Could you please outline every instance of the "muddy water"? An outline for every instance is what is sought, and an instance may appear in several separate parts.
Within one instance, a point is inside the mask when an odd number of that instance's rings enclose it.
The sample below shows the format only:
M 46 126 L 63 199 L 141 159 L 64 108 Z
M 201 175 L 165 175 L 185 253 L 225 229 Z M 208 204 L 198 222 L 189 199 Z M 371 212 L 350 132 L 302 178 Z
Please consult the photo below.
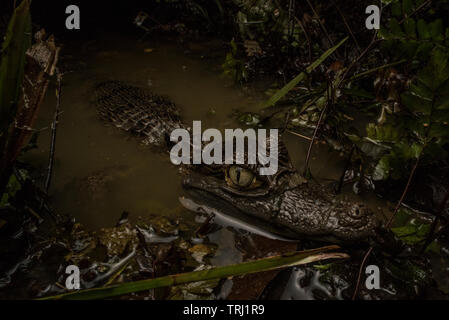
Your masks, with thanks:
M 166 95 L 180 107 L 184 121 L 189 126 L 193 120 L 202 120 L 203 129 L 212 127 L 220 129 L 240 127 L 230 115 L 235 111 L 258 111 L 262 102 L 268 97 L 263 93 L 267 87 L 262 85 L 244 88 L 234 85 L 231 81 L 221 77 L 221 65 L 226 51 L 221 41 L 204 41 L 180 45 L 168 40 L 149 40 L 142 42 L 110 34 L 92 42 L 67 46 L 63 52 L 63 61 L 74 70 L 63 77 L 62 110 L 58 127 L 54 169 L 50 192 L 51 202 L 58 211 L 72 216 L 89 229 L 94 230 L 115 225 L 124 210 L 129 212 L 131 220 L 157 215 L 194 220 L 196 215 L 183 208 L 178 199 L 183 193 L 177 167 L 171 164 L 167 153 L 153 151 L 142 146 L 137 139 L 100 120 L 97 115 L 92 99 L 94 85 L 99 82 L 113 79 L 127 81 L 138 86 L 146 87 L 158 94 Z M 36 128 L 41 129 L 38 141 L 38 148 L 26 153 L 23 160 L 35 166 L 35 172 L 41 172 L 40 180 L 44 180 L 48 159 L 50 139 L 50 128 L 56 102 L 54 83 L 48 90 Z M 242 236 L 226 227 L 208 235 L 209 241 L 217 245 L 217 251 L 210 261 L 214 265 L 225 265 L 241 262 L 244 257 L 237 245 Z M 314 176 L 324 181 L 337 180 L 344 164 L 344 158 L 319 143 L 312 152 L 310 163 Z M 295 166 L 302 172 L 309 141 L 285 133 L 284 138 Z
M 76 69 L 63 77 L 62 112 L 58 128 L 54 172 L 50 193 L 54 204 L 58 210 L 72 215 L 89 228 L 113 226 L 123 211 L 130 211 L 132 217 L 159 214 L 167 215 L 180 214 L 179 196 L 181 191 L 177 168 L 170 163 L 168 154 L 152 152 L 141 146 L 137 140 L 99 120 L 91 100 L 93 85 L 100 81 L 110 79 L 124 80 L 151 89 L 156 93 L 166 95 L 180 107 L 186 123 L 201 119 L 204 127 L 214 127 L 219 128 L 232 127 L 229 115 L 232 109 L 249 109 L 257 107 L 259 101 L 239 89 L 233 88 L 231 83 L 219 76 L 220 60 L 202 57 L 201 50 L 210 51 L 210 43 L 196 44 L 193 49 L 183 48 L 169 41 L 159 42 L 148 41 L 144 43 L 120 38 L 114 37 L 102 39 L 84 46 L 70 49 L 71 61 Z M 43 129 L 38 139 L 38 149 L 27 154 L 28 161 L 40 168 L 44 168 L 48 160 L 50 133 L 45 127 L 50 127 L 55 104 L 54 87 L 51 87 L 44 102 L 37 127 Z
M 97 40 L 64 48 L 65 59 L 74 70 L 63 77 L 62 112 L 58 128 L 54 171 L 50 194 L 54 205 L 60 211 L 74 216 L 79 222 L 92 229 L 114 226 L 123 211 L 131 212 L 131 217 L 154 215 L 162 215 L 174 217 L 181 215 L 193 215 L 181 207 L 177 198 L 182 194 L 177 168 L 170 163 L 168 154 L 154 152 L 141 146 L 138 140 L 98 119 L 92 100 L 92 88 L 98 82 L 111 79 L 123 80 L 150 89 L 155 93 L 169 96 L 181 109 L 184 122 L 190 124 L 195 120 L 201 120 L 204 128 L 232 128 L 238 125 L 230 116 L 233 110 L 246 111 L 256 111 L 266 97 L 260 89 L 235 87 L 229 80 L 220 77 L 225 48 L 220 41 L 197 42 L 182 45 L 166 40 L 149 40 L 142 42 L 114 35 L 106 35 Z M 38 141 L 39 148 L 28 153 L 25 160 L 33 164 L 44 172 L 48 159 L 50 135 L 49 127 L 53 116 L 55 101 L 53 85 L 49 90 L 43 105 L 37 127 L 42 129 Z M 342 158 L 322 147 L 315 149 L 311 159 L 312 170 L 316 176 L 337 180 L 343 163 Z M 285 138 L 295 165 L 302 168 L 308 142 L 288 134 Z

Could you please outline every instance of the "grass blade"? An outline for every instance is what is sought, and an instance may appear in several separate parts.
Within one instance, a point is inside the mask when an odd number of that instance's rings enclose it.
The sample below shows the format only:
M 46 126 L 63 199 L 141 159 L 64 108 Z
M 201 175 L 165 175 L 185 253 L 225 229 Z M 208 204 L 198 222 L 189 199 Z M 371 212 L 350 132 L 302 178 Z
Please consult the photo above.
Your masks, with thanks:
M 334 245 L 315 249 L 280 255 L 234 265 L 213 268 L 211 269 L 173 275 L 115 285 L 107 287 L 82 290 L 44 298 L 42 299 L 70 299 L 74 300 L 95 299 L 101 299 L 115 297 L 130 293 L 148 290 L 156 288 L 172 286 L 192 282 L 203 281 L 260 272 L 310 263 L 330 259 L 340 259 L 349 257 L 346 253 L 327 252 L 340 248 Z
M 288 83 L 265 102 L 263 106 L 264 108 L 272 106 L 283 97 L 299 83 L 305 79 L 308 73 L 309 74 L 317 67 L 322 63 L 336 50 L 349 38 L 347 36 L 339 43 L 322 54 L 319 58 L 306 68 L 306 72 L 302 72 Z

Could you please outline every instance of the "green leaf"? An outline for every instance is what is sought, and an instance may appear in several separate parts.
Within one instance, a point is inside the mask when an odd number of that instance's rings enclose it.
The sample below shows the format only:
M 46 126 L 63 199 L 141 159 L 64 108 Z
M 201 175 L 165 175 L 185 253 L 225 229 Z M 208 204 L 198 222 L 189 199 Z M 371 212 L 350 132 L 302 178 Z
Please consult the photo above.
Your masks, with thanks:
M 417 27 L 419 38 L 423 40 L 426 40 L 431 38 L 431 36 L 429 28 L 427 24 L 424 19 L 419 19 L 417 23 Z
M 0 200 L 0 207 L 4 207 L 5 206 L 9 203 L 10 199 L 14 197 L 19 190 L 21 189 L 21 185 L 14 174 L 12 174 L 9 179 L 6 189 L 6 191 L 2 196 Z
M 410 224 L 401 227 L 391 228 L 392 232 L 404 243 L 410 245 L 416 245 L 425 241 L 430 229 L 430 224 L 421 224 L 415 225 Z
M 393 36 L 397 38 L 402 38 L 404 34 L 400 25 L 398 21 L 394 18 L 391 18 L 389 26 L 390 26 L 390 30 Z
M 447 65 L 448 65 L 449 54 L 449 50 L 446 49 L 436 48 L 432 51 L 431 63 L 439 77 L 438 78 L 443 81 L 449 77 L 449 73 L 445 70 Z
M 402 10 L 401 3 L 399 2 L 394 2 L 392 5 L 391 11 L 393 16 L 397 18 L 401 18 L 402 16 Z
M 415 158 L 415 159 L 419 158 L 423 150 L 423 146 L 417 143 L 413 143 L 410 148 L 410 150 L 411 158 Z
M 429 24 L 429 29 L 430 35 L 433 40 L 438 41 L 444 40 L 444 33 L 443 35 L 444 30 L 443 26 L 443 22 L 441 19 L 437 19 Z
M 384 180 L 388 178 L 390 174 L 390 156 L 387 155 L 382 157 L 376 166 L 373 173 L 373 179 L 376 181 Z
M 366 130 L 367 130 L 367 136 L 371 139 L 383 142 L 395 142 L 399 139 L 400 133 L 397 127 L 393 127 L 395 126 L 389 124 L 381 125 L 377 125 L 373 123 L 369 123 Z
M 410 285 L 427 286 L 431 284 L 431 279 L 426 271 L 419 266 L 408 260 L 403 259 L 400 264 L 396 261 L 392 260 L 393 261 L 386 261 L 386 266 L 389 271 L 393 276 L 401 281 L 409 284 Z
M 415 20 L 411 18 L 407 18 L 404 22 L 404 28 L 406 33 L 408 37 L 415 38 L 416 38 L 416 25 Z
M 404 15 L 408 16 L 413 12 L 414 8 L 413 4 L 413 0 L 403 0 L 403 11 Z
M 409 91 L 404 93 L 401 96 L 401 102 L 411 111 L 415 113 L 420 113 L 424 115 L 430 115 L 432 111 L 432 101 L 421 99 L 420 96 L 414 94 L 414 92 Z

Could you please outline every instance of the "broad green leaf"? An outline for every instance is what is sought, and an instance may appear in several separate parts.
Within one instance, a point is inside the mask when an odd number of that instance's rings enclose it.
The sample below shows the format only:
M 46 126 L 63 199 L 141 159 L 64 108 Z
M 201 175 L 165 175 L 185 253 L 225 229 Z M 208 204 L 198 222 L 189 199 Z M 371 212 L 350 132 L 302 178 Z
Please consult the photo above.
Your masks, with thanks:
M 410 285 L 427 286 L 431 284 L 431 278 L 426 271 L 419 266 L 415 264 L 411 261 L 403 259 L 400 263 L 394 260 L 386 261 L 386 267 L 393 276 L 403 282 L 410 284 Z
M 429 137 L 434 138 L 440 138 L 446 140 L 444 143 L 447 143 L 447 139 L 449 138 L 449 126 L 446 124 L 436 123 L 432 123 L 432 124 L 430 127 L 429 133 Z
M 429 31 L 432 39 L 436 41 L 439 41 L 444 40 L 444 36 L 443 31 L 444 33 L 443 25 L 443 21 L 440 19 L 438 19 L 430 23 L 429 24 Z
M 404 106 L 405 105 L 411 111 L 416 113 L 420 113 L 424 115 L 430 115 L 432 110 L 432 101 L 426 100 L 421 99 L 419 96 L 412 94 L 414 93 L 409 91 L 404 93 L 401 96 L 401 100 Z
M 444 76 L 445 78 L 443 81 L 449 77 L 449 75 L 446 71 L 445 69 L 448 63 L 449 55 L 449 50 L 445 49 L 437 48 L 435 48 L 432 53 L 431 63 L 433 65 L 437 72 L 437 74 L 441 74 L 443 80 Z
M 415 158 L 416 159 L 420 157 L 423 150 L 423 146 L 417 143 L 413 143 L 410 148 L 410 152 L 411 158 Z
M 402 16 L 402 10 L 401 3 L 399 2 L 394 2 L 392 5 L 391 11 L 393 16 L 397 18 L 401 18 Z
M 382 157 L 376 166 L 373 173 L 373 179 L 376 181 L 384 180 L 388 178 L 390 174 L 390 157 L 387 155 Z
M 413 12 L 414 8 L 413 4 L 413 0 L 403 0 L 403 14 L 407 16 L 408 16 Z
M 430 31 L 428 26 L 424 19 L 419 19 L 417 23 L 417 27 L 419 38 L 423 40 L 430 39 L 431 37 Z
M 416 25 L 415 20 L 411 18 L 407 18 L 404 22 L 404 28 L 406 33 L 408 37 L 415 38 L 416 38 Z
M 430 224 L 420 224 L 416 225 L 410 224 L 401 227 L 391 228 L 392 232 L 404 243 L 410 245 L 414 245 L 424 242 L 430 229 Z
M 397 38 L 402 38 L 404 34 L 403 33 L 402 29 L 398 21 L 394 18 L 391 18 L 389 26 L 390 26 L 390 30 L 393 36 Z
M 2 196 L 0 200 L 0 207 L 4 207 L 8 204 L 10 199 L 15 196 L 16 193 L 21 189 L 21 185 L 14 174 L 12 174 L 8 182 L 6 189 L 6 191 Z
M 416 84 L 411 84 L 410 89 L 411 92 L 416 96 L 423 100 L 430 101 L 433 99 L 434 95 L 433 91 L 428 88 L 425 84 L 419 81 L 419 78 Z
M 367 136 L 371 139 L 383 142 L 396 142 L 399 138 L 400 133 L 397 127 L 395 127 L 389 124 L 381 125 L 377 125 L 373 123 L 369 123 L 367 127 Z

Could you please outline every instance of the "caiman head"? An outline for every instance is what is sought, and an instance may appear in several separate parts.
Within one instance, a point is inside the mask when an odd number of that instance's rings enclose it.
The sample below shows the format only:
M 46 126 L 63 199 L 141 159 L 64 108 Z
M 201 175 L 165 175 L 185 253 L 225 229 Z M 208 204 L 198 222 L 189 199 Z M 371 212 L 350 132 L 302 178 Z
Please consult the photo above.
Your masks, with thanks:
M 189 201 L 193 201 L 196 205 L 211 208 L 216 212 L 237 217 L 251 217 L 261 223 L 262 227 L 269 226 L 271 231 L 288 238 L 300 239 L 305 238 L 316 240 L 342 243 L 365 242 L 374 235 L 378 222 L 372 211 L 362 203 L 338 198 L 326 189 L 311 181 L 307 181 L 294 169 L 285 146 L 280 144 L 278 148 L 278 169 L 276 173 L 270 176 L 259 175 L 260 165 L 194 165 L 184 168 L 183 187 L 188 195 Z

